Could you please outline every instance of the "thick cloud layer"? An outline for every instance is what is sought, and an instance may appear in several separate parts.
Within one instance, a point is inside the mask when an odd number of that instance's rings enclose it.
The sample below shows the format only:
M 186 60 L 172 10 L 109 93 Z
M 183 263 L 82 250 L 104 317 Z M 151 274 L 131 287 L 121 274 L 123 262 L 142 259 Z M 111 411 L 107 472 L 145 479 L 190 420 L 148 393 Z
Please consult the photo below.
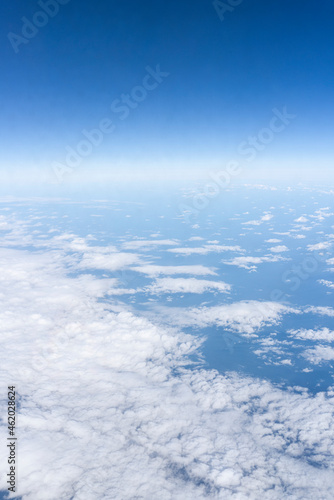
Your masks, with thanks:
M 103 251 L 74 236 L 38 241 L 22 225 L 12 226 L 12 233 L 7 235 L 7 246 L 0 249 L 1 338 L 2 362 L 0 375 L 2 395 L 10 383 L 16 385 L 20 403 L 18 420 L 19 456 L 19 494 L 26 500 L 159 499 L 163 500 L 226 499 L 333 499 L 334 436 L 334 392 L 312 396 L 305 390 L 283 390 L 265 381 L 230 373 L 223 376 L 214 371 L 189 366 L 189 357 L 200 350 L 200 341 L 194 336 L 135 315 L 122 306 L 102 300 L 117 289 L 117 280 L 84 274 L 87 267 L 102 267 L 101 260 L 111 263 L 110 268 L 132 265 L 133 261 L 117 257 L 117 249 L 111 248 Z M 180 310 L 174 325 L 222 324 L 244 334 L 250 334 L 267 324 L 278 324 L 283 315 L 296 312 L 287 306 L 270 302 L 244 301 L 221 306 Z M 149 275 L 176 274 L 181 270 L 172 266 L 166 271 L 163 266 L 143 265 L 137 270 Z M 198 266 L 182 266 L 182 273 L 212 274 L 212 270 Z M 29 250 L 11 247 L 10 240 L 19 247 L 19 241 L 36 245 Z M 2 470 L 6 470 L 6 451 L 4 446 L 0 448 Z M 315 308 L 319 314 L 329 314 L 330 309 Z M 3 426 L 1 442 L 5 442 L 7 428 Z M 5 477 L 1 475 L 1 488 L 6 489 Z M 321 353 L 313 352 L 315 362 Z M 159 281 L 162 287 L 169 284 Z

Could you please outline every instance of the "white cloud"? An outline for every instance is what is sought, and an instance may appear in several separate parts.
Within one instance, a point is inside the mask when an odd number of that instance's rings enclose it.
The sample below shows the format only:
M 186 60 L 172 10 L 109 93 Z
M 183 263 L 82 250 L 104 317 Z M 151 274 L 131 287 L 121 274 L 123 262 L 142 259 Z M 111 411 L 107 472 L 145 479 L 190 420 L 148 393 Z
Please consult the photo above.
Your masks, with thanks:
M 218 282 L 207 280 L 201 280 L 194 278 L 162 278 L 156 280 L 153 284 L 146 288 L 146 291 L 157 294 L 164 293 L 195 293 L 199 294 L 203 293 L 207 291 L 217 291 L 225 293 L 229 292 L 231 286 L 223 282 Z
M 15 384 L 20 402 L 18 419 L 19 445 L 18 450 L 19 468 L 18 495 L 27 500 L 159 499 L 164 500 L 225 499 L 278 500 L 287 497 L 295 500 L 332 499 L 334 494 L 333 478 L 334 452 L 333 392 L 311 395 L 306 391 L 299 392 L 283 390 L 267 381 L 232 373 L 220 374 L 216 371 L 188 367 L 189 357 L 197 352 L 201 342 L 196 335 L 185 335 L 176 328 L 162 327 L 102 298 L 117 284 L 115 280 L 99 279 L 91 275 L 73 275 L 74 270 L 82 269 L 80 253 L 73 258 L 64 238 L 63 246 L 51 240 L 31 251 L 1 247 L 0 256 L 0 331 L 2 359 L 0 372 L 1 392 L 5 395 L 8 383 Z M 275 324 L 292 310 L 278 303 L 249 301 L 212 308 L 180 309 L 176 322 L 186 312 L 185 320 L 189 323 L 216 324 L 242 332 L 253 332 L 267 324 Z M 1 463 L 6 464 L 7 450 L 4 445 L 0 449 Z M 6 442 L 7 426 L 1 427 L 1 442 Z M 0 476 L 0 488 L 7 489 L 5 474 Z M 178 266 L 185 269 L 209 270 L 200 266 Z M 109 258 L 110 249 L 106 252 L 98 251 L 93 254 Z M 177 308 L 169 309 L 170 318 Z
M 261 225 L 261 224 L 270 220 L 274 217 L 272 214 L 266 214 L 263 216 L 258 220 L 253 220 L 246 222 L 241 223 L 244 225 Z
M 210 307 L 188 308 L 176 307 L 178 308 L 163 307 L 156 307 L 155 310 L 159 317 L 169 324 L 177 325 L 181 327 L 188 327 L 203 328 L 212 325 L 220 326 L 231 329 L 240 333 L 248 334 L 252 334 L 257 330 L 267 324 L 276 324 L 281 318 L 283 314 L 293 313 L 298 313 L 298 311 L 279 303 L 273 302 L 263 302 L 252 300 Z
M 313 364 L 321 364 L 328 361 L 333 361 L 334 359 L 334 348 L 327 346 L 316 346 L 316 347 L 309 349 L 308 349 L 304 352 L 303 356 L 307 359 Z
M 205 245 L 202 247 L 192 247 L 178 248 L 168 249 L 169 252 L 175 253 L 181 255 L 187 255 L 196 254 L 205 255 L 211 252 L 215 252 L 217 253 L 229 251 L 234 252 L 242 252 L 244 251 L 240 246 L 236 245 L 232 246 L 224 245 Z
M 102 269 L 111 271 L 115 271 L 139 263 L 140 259 L 138 255 L 129 253 L 122 252 L 106 254 L 102 254 L 98 252 L 90 251 L 92 252 L 85 252 L 79 265 L 80 268 L 91 269 Z
M 140 250 L 149 249 L 158 246 L 170 246 L 178 244 L 178 240 L 168 240 L 170 239 L 162 240 L 144 240 L 139 239 L 123 243 L 123 248 L 127 250 L 133 250 L 142 249 Z
M 146 274 L 153 277 L 161 274 L 164 275 L 186 274 L 195 275 L 217 275 L 214 268 L 209 268 L 202 265 L 192 265 L 176 266 L 172 266 L 154 265 L 148 264 L 135 267 L 132 267 L 132 271 L 133 270 L 140 273 Z
M 324 316 L 334 317 L 334 309 L 330 307 L 322 306 L 310 306 L 305 309 L 306 314 L 307 313 L 318 314 Z
M 307 249 L 310 251 L 326 250 L 332 246 L 332 243 L 327 241 L 328 242 L 322 242 L 315 244 L 311 245 L 307 245 Z
M 271 220 L 274 216 L 271 214 L 267 214 L 261 217 L 261 221 L 267 221 Z
M 329 288 L 334 288 L 334 282 L 333 282 L 326 280 L 322 279 L 317 281 L 320 281 L 318 282 L 328 287 Z
M 222 261 L 224 264 L 237 266 L 238 267 L 251 270 L 256 269 L 256 266 L 259 264 L 271 262 L 276 262 L 286 260 L 288 260 L 279 255 L 266 255 L 261 257 L 245 256 L 236 257 L 228 261 Z
M 307 217 L 303 216 L 300 217 L 296 219 L 295 218 L 295 222 L 301 223 L 305 223 L 309 221 L 308 220 Z
M 328 329 L 328 328 L 324 327 L 324 328 L 316 330 L 311 329 L 307 329 L 289 330 L 288 333 L 291 336 L 303 340 L 311 340 L 316 341 L 321 340 L 323 341 L 334 342 L 334 331 Z
M 269 249 L 271 252 L 278 253 L 289 251 L 289 249 L 284 245 L 277 245 L 279 246 L 272 247 Z

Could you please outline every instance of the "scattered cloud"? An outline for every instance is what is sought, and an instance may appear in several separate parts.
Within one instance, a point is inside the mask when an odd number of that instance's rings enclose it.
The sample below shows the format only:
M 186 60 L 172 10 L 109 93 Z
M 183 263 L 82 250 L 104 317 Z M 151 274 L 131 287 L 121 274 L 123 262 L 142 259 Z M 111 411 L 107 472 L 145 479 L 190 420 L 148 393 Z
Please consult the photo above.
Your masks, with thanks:
M 201 280 L 194 278 L 161 278 L 156 280 L 153 284 L 147 287 L 146 290 L 147 291 L 154 294 L 169 293 L 194 293 L 201 294 L 208 291 L 226 293 L 230 291 L 231 286 L 223 282 L 218 282 L 206 280 Z
M 175 308 L 161 306 L 155 308 L 155 313 L 163 320 L 169 324 L 177 325 L 181 327 L 187 327 L 204 328 L 211 325 L 228 328 L 243 334 L 252 334 L 257 330 L 268 324 L 274 325 L 280 320 L 283 314 L 296 313 L 300 311 L 276 302 L 265 302 L 250 300 L 210 307 L 188 308 L 179 307 Z
M 214 268 L 209 268 L 205 266 L 201 265 L 195 265 L 173 266 L 168 266 L 147 264 L 134 267 L 130 268 L 137 272 L 145 274 L 152 277 L 160 275 L 175 275 L 179 274 L 202 275 L 217 275 Z
M 305 329 L 289 330 L 288 333 L 291 336 L 302 340 L 323 341 L 334 342 L 334 332 L 325 327 L 317 330 L 311 329 Z
M 232 246 L 226 245 L 209 245 L 209 244 L 202 247 L 192 247 L 178 248 L 168 249 L 169 252 L 175 253 L 181 255 L 190 255 L 194 254 L 205 255 L 212 252 L 218 253 L 223 252 L 242 252 L 244 251 L 240 246 L 236 245 Z
M 325 362 L 332 361 L 334 360 L 334 348 L 327 346 L 316 346 L 316 347 L 309 349 L 305 350 L 303 356 L 313 364 L 321 364 Z
M 245 256 L 236 257 L 228 261 L 222 261 L 224 264 L 236 266 L 242 268 L 251 270 L 255 270 L 258 265 L 264 263 L 276 262 L 286 260 L 288 260 L 279 255 L 266 255 L 261 257 Z
M 123 243 L 123 248 L 127 250 L 137 250 L 139 249 L 144 250 L 148 250 L 153 247 L 162 246 L 170 246 L 178 244 L 178 240 L 145 240 L 137 239 L 135 240 Z
M 271 247 L 269 250 L 272 252 L 276 253 L 280 253 L 285 252 L 290 250 L 284 245 L 277 245 L 279 246 Z

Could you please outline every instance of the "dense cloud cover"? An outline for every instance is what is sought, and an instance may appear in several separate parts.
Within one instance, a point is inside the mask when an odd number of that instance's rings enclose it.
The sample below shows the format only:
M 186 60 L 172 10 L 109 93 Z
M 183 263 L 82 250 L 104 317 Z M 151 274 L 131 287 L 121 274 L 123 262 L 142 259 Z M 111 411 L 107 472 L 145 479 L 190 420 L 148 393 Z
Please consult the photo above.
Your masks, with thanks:
M 144 255 L 130 252 L 149 249 L 148 242 L 124 245 L 122 251 L 113 246 L 100 246 L 90 238 L 82 238 L 70 233 L 51 232 L 40 239 L 25 221 L 3 216 L 2 225 L 6 231 L 0 251 L 1 337 L 2 360 L 1 373 L 1 389 L 3 396 L 9 383 L 17 386 L 20 406 L 18 421 L 19 455 L 19 493 L 26 500 L 160 499 L 165 500 L 224 499 L 332 499 L 334 494 L 333 476 L 334 458 L 334 390 L 311 395 L 305 388 L 283 389 L 266 381 L 230 372 L 223 375 L 190 363 L 190 357 L 200 352 L 203 339 L 182 332 L 181 327 L 201 327 L 215 323 L 246 336 L 258 333 L 265 326 L 279 324 L 284 316 L 316 313 L 322 316 L 332 314 L 332 309 L 318 307 L 299 309 L 275 302 L 237 301 L 210 307 L 156 307 L 151 319 L 135 313 L 123 303 L 111 299 L 119 293 L 136 293 L 136 289 L 121 288 L 118 279 L 100 275 L 99 270 L 131 269 L 150 277 L 152 293 L 179 293 L 211 291 L 229 295 L 230 285 L 221 281 L 209 281 L 208 276 L 217 278 L 216 271 L 201 264 L 170 266 L 151 264 Z M 309 330 L 299 329 L 288 332 L 291 338 L 329 340 L 333 332 L 328 329 Z M 333 352 L 317 347 L 304 352 L 313 364 L 325 357 L 333 359 Z M 5 465 L 7 452 L 1 447 L 1 463 Z M 174 245 L 176 241 L 162 240 L 161 245 Z M 1 488 L 6 489 L 5 478 L 1 475 Z M 8 429 L 2 427 L 2 443 Z

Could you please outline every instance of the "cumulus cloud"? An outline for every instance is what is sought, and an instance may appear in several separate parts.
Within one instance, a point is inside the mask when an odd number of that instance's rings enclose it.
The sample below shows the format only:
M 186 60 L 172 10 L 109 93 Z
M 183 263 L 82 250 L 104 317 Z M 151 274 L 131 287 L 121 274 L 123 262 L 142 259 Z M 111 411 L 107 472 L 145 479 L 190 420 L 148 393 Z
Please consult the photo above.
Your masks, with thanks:
M 123 269 L 137 263 L 141 261 L 139 256 L 135 254 L 121 252 L 105 254 L 102 254 L 98 252 L 91 251 L 84 253 L 79 265 L 80 268 L 91 269 L 97 269 L 113 271 Z
M 104 299 L 117 282 L 85 273 L 88 248 L 77 249 L 75 259 L 67 244 L 71 239 L 64 238 L 56 243 L 51 240 L 28 250 L 1 247 L 0 256 L 0 292 L 2 307 L 0 314 L 0 332 L 2 359 L 0 372 L 1 392 L 5 395 L 9 381 L 16 386 L 20 406 L 18 418 L 19 438 L 19 477 L 17 494 L 25 500 L 60 500 L 132 499 L 191 500 L 197 499 L 224 500 L 231 498 L 277 500 L 287 497 L 297 500 L 333 499 L 334 435 L 334 391 L 312 395 L 306 391 L 284 390 L 266 381 L 233 373 L 220 374 L 215 371 L 189 367 L 189 358 L 199 352 L 201 341 L 197 336 L 184 334 L 178 327 L 162 326 Z M 244 332 L 253 332 L 265 325 L 278 323 L 284 314 L 299 312 L 277 303 L 249 301 L 215 307 L 180 310 L 177 321 L 185 317 L 185 324 L 214 324 Z M 194 272 L 210 274 L 210 269 L 199 266 L 170 266 L 157 266 L 153 274 L 188 274 Z M 110 247 L 107 252 L 97 251 L 90 254 L 109 258 Z M 7 427 L 1 427 L 1 441 L 6 443 Z M 6 449 L 0 448 L 1 463 L 6 463 Z M 5 475 L 1 475 L 0 488 L 7 489 Z M 26 241 L 31 237 L 22 230 Z M 177 308 L 168 311 L 170 316 Z
M 271 262 L 276 262 L 286 260 L 288 260 L 279 255 L 266 255 L 260 257 L 248 256 L 244 256 L 236 257 L 230 260 L 226 260 L 222 261 L 224 264 L 231 265 L 246 269 L 252 270 L 256 269 L 257 265 L 259 264 Z
M 274 216 L 271 214 L 265 214 L 258 220 L 253 220 L 241 223 L 244 225 L 259 225 L 263 224 L 263 223 L 271 220 Z
M 201 265 L 195 265 L 173 266 L 169 266 L 146 264 L 148 265 L 143 265 L 132 267 L 134 271 L 145 274 L 152 277 L 160 275 L 175 275 L 179 274 L 202 275 L 217 275 L 214 268 L 209 268 L 205 266 Z
M 290 250 L 284 245 L 276 245 L 278 246 L 271 247 L 269 250 L 272 252 L 276 253 L 280 253 L 285 252 Z
M 127 250 L 135 250 L 139 249 L 143 250 L 147 250 L 153 247 L 162 246 L 170 246 L 178 244 L 177 240 L 168 240 L 170 239 L 162 240 L 151 240 L 137 239 L 135 240 L 123 243 L 123 248 Z
M 236 245 L 232 246 L 226 245 L 218 245 L 214 244 L 209 245 L 209 244 L 202 247 L 192 247 L 178 248 L 168 249 L 169 252 L 175 253 L 181 255 L 189 255 L 194 254 L 205 255 L 212 252 L 216 252 L 217 253 L 230 251 L 233 252 L 242 252 L 244 251 L 240 246 Z
M 308 222 L 308 221 L 307 217 L 303 216 L 300 217 L 296 219 L 295 218 L 295 222 L 300 223 L 304 223 Z
M 331 247 L 332 246 L 332 242 L 331 242 L 325 241 L 327 242 L 320 242 L 316 244 L 307 245 L 307 249 L 310 251 L 316 251 L 325 250 Z
M 327 346 L 316 346 L 316 347 L 309 349 L 305 350 L 305 353 L 302 355 L 307 359 L 313 364 L 321 364 L 325 362 L 332 361 L 334 360 L 334 348 Z
M 334 309 L 330 307 L 326 306 L 310 306 L 304 309 L 306 313 L 318 314 L 322 316 L 325 316 L 334 317 Z
M 146 291 L 157 294 L 166 293 L 194 293 L 201 294 L 208 291 L 218 291 L 224 293 L 230 292 L 231 286 L 226 283 L 222 282 L 218 282 L 207 280 L 201 280 L 194 278 L 159 278 L 151 285 L 146 288 Z
M 319 283 L 320 283 L 328 287 L 329 288 L 334 288 L 334 282 L 332 282 L 328 280 L 321 279 L 320 281 L 319 279 Z
M 334 331 L 328 329 L 325 327 L 321 329 L 307 329 L 289 330 L 288 333 L 291 336 L 303 340 L 309 340 L 316 341 L 320 340 L 324 341 L 333 342 L 334 340 Z
M 252 301 L 242 301 L 230 304 L 226 304 L 211 307 L 187 308 L 177 307 L 179 308 L 156 307 L 155 310 L 161 319 L 170 324 L 178 325 L 182 327 L 188 327 L 203 328 L 212 325 L 223 327 L 245 334 L 252 334 L 257 330 L 265 325 L 276 324 L 281 318 L 283 314 L 296 313 L 300 311 L 276 302 L 263 301 L 265 302 L 250 300 Z

